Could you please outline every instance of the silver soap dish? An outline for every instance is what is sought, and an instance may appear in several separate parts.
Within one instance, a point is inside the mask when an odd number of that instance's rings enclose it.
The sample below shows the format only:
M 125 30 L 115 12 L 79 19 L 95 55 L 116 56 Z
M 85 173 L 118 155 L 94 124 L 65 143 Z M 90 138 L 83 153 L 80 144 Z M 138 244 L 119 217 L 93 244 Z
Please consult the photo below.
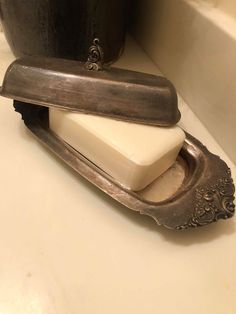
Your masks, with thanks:
M 15 108 L 21 114 L 25 124 L 35 137 L 79 174 L 101 190 L 120 203 L 133 210 L 152 217 L 158 224 L 171 229 L 179 230 L 207 225 L 220 219 L 232 218 L 235 210 L 234 199 L 235 189 L 229 168 L 219 157 L 209 152 L 205 146 L 188 133 L 177 163 L 181 179 L 178 186 L 162 198 L 153 196 L 160 196 L 162 187 L 160 183 L 147 188 L 152 190 L 152 198 L 148 196 L 147 190 L 136 193 L 125 188 L 62 140 L 50 130 L 48 107 L 55 107 L 66 110 L 88 113 L 139 123 L 167 126 L 176 124 L 180 118 L 176 92 L 172 84 L 164 78 L 135 72 L 109 68 L 101 71 L 102 63 L 102 53 L 99 46 L 95 44 L 91 47 L 88 61 L 85 65 L 75 61 L 41 58 L 26 58 L 17 60 L 8 68 L 0 93 L 1 95 L 13 99 Z
M 137 193 L 126 189 L 104 172 L 67 144 L 49 129 L 49 118 L 48 109 L 43 107 L 27 104 L 16 101 L 14 105 L 17 112 L 21 113 L 24 123 L 37 139 L 79 174 L 101 190 L 120 203 L 133 210 L 152 217 L 158 224 L 171 229 L 175 229 L 179 230 L 204 226 L 222 219 L 231 218 L 234 214 L 234 195 L 235 189 L 229 168 L 219 157 L 209 152 L 206 147 L 188 133 L 179 157 L 179 163 L 184 175 L 183 180 L 176 191 L 166 199 L 158 202 L 151 201 L 145 198 L 145 192 Z M 159 194 L 158 188 L 155 193 Z

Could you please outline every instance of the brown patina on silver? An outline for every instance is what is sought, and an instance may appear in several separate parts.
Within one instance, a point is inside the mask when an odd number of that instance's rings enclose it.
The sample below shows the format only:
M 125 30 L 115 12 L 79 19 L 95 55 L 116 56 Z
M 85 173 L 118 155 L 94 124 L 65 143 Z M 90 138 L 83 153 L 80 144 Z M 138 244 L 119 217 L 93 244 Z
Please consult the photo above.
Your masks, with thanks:
M 180 154 L 185 166 L 185 177 L 179 189 L 170 197 L 162 201 L 156 202 L 145 199 L 141 194 L 128 190 L 66 143 L 50 130 L 48 107 L 57 107 L 62 109 L 95 114 L 133 122 L 165 126 L 174 124 L 181 118 L 178 110 L 176 93 L 172 84 L 163 78 L 124 70 L 112 69 L 102 71 L 102 52 L 99 47 L 99 42 L 96 40 L 90 50 L 90 54 L 86 65 L 77 62 L 64 60 L 40 58 L 28 58 L 15 61 L 7 71 L 1 91 L 1 95 L 14 99 L 15 110 L 20 113 L 26 125 L 36 138 L 83 177 L 117 201 L 129 208 L 151 217 L 160 225 L 173 229 L 180 230 L 207 225 L 220 219 L 226 219 L 232 217 L 235 211 L 234 198 L 235 189 L 229 168 L 219 157 L 211 153 L 196 139 L 188 134 Z
M 83 177 L 117 201 L 129 208 L 151 217 L 160 225 L 164 226 L 170 229 L 175 229 L 179 230 L 207 225 L 220 219 L 226 219 L 232 217 L 235 209 L 234 202 L 234 194 L 235 190 L 230 170 L 224 161 L 217 156 L 209 152 L 199 141 L 188 134 L 182 150 L 180 154 L 186 165 L 184 182 L 175 194 L 164 201 L 155 203 L 144 199 L 140 194 L 127 189 L 121 185 L 65 142 L 50 130 L 49 125 L 49 121 L 48 108 L 27 104 L 21 102 L 15 101 L 15 109 L 22 114 L 23 121 L 29 129 L 42 143 L 67 164 Z
M 170 126 L 176 124 L 180 119 L 176 90 L 170 82 L 163 77 L 120 69 L 112 68 L 104 68 L 101 72 L 102 62 L 96 59 L 96 46 L 92 46 L 91 55 L 86 65 L 76 61 L 57 59 L 34 57 L 28 57 L 16 60 L 7 70 L 0 94 L 3 96 L 21 101 L 43 106 L 57 107 L 61 109 L 106 116 L 111 118 L 153 125 L 166 126 Z

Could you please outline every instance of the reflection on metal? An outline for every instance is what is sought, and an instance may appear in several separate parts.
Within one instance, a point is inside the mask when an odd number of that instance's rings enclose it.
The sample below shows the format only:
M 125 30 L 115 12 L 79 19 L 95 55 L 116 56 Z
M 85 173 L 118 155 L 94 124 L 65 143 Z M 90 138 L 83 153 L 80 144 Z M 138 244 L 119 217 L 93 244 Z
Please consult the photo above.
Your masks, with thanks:
M 171 126 L 176 124 L 180 119 L 180 113 L 178 107 L 177 93 L 172 83 L 163 77 L 131 71 L 113 68 L 107 68 L 102 71 L 89 71 L 85 68 L 84 64 L 76 61 L 57 59 L 38 57 L 29 57 L 16 60 L 11 64 L 6 73 L 0 95 L 33 104 L 81 112 L 110 117 L 110 118 L 146 124 L 164 126 Z M 98 44 L 98 40 L 95 40 L 95 45 L 90 48 L 89 62 L 87 64 L 88 69 L 100 69 L 102 61 L 102 51 Z
M 181 152 L 181 156 L 184 160 L 186 165 L 186 175 L 182 185 L 177 192 L 168 199 L 158 203 L 148 201 L 138 194 L 126 189 L 63 141 L 58 137 L 49 129 L 48 118 L 48 108 L 27 104 L 21 102 L 15 101 L 15 107 L 16 111 L 20 112 L 26 125 L 36 137 L 41 142 L 78 173 L 107 194 L 120 203 L 131 209 L 153 218 L 157 223 L 170 229 L 180 230 L 207 225 L 220 219 L 224 219 L 231 218 L 234 214 L 234 195 L 235 189 L 228 166 L 217 156 L 209 152 L 206 147 L 188 133 L 185 143 Z

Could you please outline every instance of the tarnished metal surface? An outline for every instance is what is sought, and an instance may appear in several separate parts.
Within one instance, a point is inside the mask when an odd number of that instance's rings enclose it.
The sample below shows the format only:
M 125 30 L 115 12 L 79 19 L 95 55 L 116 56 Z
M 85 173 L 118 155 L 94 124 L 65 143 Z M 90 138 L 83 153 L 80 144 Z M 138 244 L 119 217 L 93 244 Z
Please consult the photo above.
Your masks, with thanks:
M 182 185 L 175 195 L 164 201 L 157 203 L 151 202 L 146 200 L 136 193 L 126 189 L 117 183 L 116 181 L 94 165 L 55 135 L 49 128 L 48 121 L 48 109 L 44 107 L 21 103 L 16 101 L 15 106 L 16 111 L 20 112 L 26 125 L 37 138 L 60 158 L 82 176 L 114 199 L 131 209 L 151 217 L 159 224 L 171 229 L 184 230 L 182 229 L 193 228 L 206 225 L 221 219 L 226 219 L 232 217 L 235 209 L 234 202 L 234 194 L 235 190 L 228 165 L 217 156 L 211 153 L 197 140 L 188 134 L 183 148 L 181 154 L 186 164 L 186 176 Z
M 104 53 L 102 48 L 100 45 L 100 40 L 97 38 L 96 37 L 93 41 L 93 45 L 89 48 L 88 58 L 86 63 L 85 64 L 85 68 L 90 71 L 98 71 L 103 69 L 104 59 Z
M 95 46 L 91 46 L 90 56 L 86 65 L 77 61 L 47 58 L 25 58 L 16 60 L 7 70 L 0 95 L 21 101 L 38 105 L 55 107 L 63 109 L 88 113 L 134 122 L 154 125 L 167 126 L 176 124 L 180 118 L 180 114 L 178 107 L 177 95 L 174 87 L 167 79 L 158 76 L 113 68 L 106 68 L 102 71 L 90 71 L 85 68 L 102 66 L 96 60 L 99 49 L 98 42 L 95 42 Z

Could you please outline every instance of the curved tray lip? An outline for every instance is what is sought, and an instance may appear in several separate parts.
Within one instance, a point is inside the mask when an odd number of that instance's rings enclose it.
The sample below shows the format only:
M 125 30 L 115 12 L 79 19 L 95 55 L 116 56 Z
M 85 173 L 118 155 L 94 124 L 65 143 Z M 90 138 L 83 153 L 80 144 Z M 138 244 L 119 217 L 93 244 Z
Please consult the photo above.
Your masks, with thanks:
M 53 58 L 37 57 L 23 57 L 15 60 L 7 69 L 0 92 L 1 96 L 23 102 L 49 107 L 55 107 L 59 109 L 110 117 L 110 118 L 144 124 L 166 126 L 171 126 L 176 124 L 180 120 L 181 116 L 178 106 L 177 94 L 175 88 L 171 82 L 165 78 L 161 76 L 116 68 L 107 67 L 100 71 L 89 71 L 85 69 L 84 64 L 78 61 Z M 85 79 L 91 88 L 85 87 L 84 81 Z M 131 97 L 123 96 L 124 92 Z
M 60 158 L 82 176 L 117 201 L 129 208 L 151 217 L 159 224 L 170 229 L 182 230 L 206 225 L 221 219 L 231 218 L 234 214 L 234 195 L 235 189 L 229 168 L 219 157 L 209 152 L 205 146 L 186 132 L 187 139 L 181 152 L 182 157 L 188 163 L 188 176 L 181 187 L 173 197 L 158 203 L 148 201 L 144 199 L 136 193 L 126 189 L 104 172 L 93 164 L 58 137 L 48 127 L 48 110 L 43 107 L 21 103 L 16 101 L 14 106 L 17 112 L 20 112 L 26 125 L 33 134 L 45 145 Z

